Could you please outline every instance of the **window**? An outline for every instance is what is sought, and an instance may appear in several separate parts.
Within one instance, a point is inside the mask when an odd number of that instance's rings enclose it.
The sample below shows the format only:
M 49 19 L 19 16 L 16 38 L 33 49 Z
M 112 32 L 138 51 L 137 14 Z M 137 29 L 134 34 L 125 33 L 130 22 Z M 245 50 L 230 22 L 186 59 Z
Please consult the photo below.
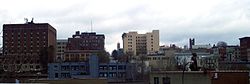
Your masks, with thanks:
M 118 70 L 122 70 L 123 68 L 120 64 L 118 67 Z
M 163 77 L 162 80 L 162 84 L 170 84 L 170 78 L 168 77 Z
M 101 74 L 100 72 L 99 77 L 103 77 L 104 76 L 102 72 Z
M 113 74 L 111 73 L 109 73 L 109 77 L 113 77 Z
M 100 66 L 99 69 L 100 70 L 104 70 L 104 67 Z
M 104 77 L 107 77 L 107 73 L 104 73 Z
M 159 77 L 154 77 L 154 84 L 159 84 Z
M 58 73 L 55 73 L 55 78 L 58 78 Z

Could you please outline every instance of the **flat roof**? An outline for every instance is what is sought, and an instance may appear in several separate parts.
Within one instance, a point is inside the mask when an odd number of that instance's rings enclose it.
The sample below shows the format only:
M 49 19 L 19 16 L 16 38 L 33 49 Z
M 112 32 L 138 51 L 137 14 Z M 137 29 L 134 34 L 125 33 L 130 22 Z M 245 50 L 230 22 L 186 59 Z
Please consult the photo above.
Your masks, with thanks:
M 227 72 L 232 73 L 249 73 L 249 71 L 247 70 L 220 70 L 218 71 L 208 71 L 206 72 L 211 72 L 215 73 L 213 72 L 218 73 L 229 73 Z M 164 73 L 162 74 L 167 73 L 183 73 L 183 71 L 153 71 L 150 73 L 157 73 L 159 74 Z M 200 73 L 204 73 L 204 71 L 184 71 L 184 73 L 198 73 L 196 74 Z

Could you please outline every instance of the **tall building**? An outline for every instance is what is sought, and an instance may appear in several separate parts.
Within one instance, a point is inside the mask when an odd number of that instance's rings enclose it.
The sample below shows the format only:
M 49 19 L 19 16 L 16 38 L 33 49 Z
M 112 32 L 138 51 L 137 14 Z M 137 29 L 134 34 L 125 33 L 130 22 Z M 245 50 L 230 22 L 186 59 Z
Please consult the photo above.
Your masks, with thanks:
M 132 53 L 134 55 L 146 54 L 158 52 L 159 50 L 159 30 L 154 30 L 151 32 L 149 32 L 145 34 L 138 34 L 137 32 L 133 32 L 125 33 L 122 35 L 123 43 L 124 54 L 125 53 Z
M 189 48 L 190 50 L 193 49 L 193 45 L 195 45 L 195 39 L 193 38 L 192 40 L 190 37 L 189 42 Z
M 47 23 L 33 23 L 33 21 L 23 24 L 4 24 L 3 27 L 3 42 L 4 68 L 5 71 L 14 72 L 14 71 L 18 72 L 33 71 L 42 71 L 47 72 L 47 64 L 54 61 L 54 60 L 56 53 L 56 29 L 49 24 Z
M 66 51 L 64 53 L 64 61 L 71 61 L 75 62 L 80 61 L 87 61 L 90 55 L 93 54 L 97 54 L 102 52 L 105 51 L 104 45 L 105 41 L 105 36 L 102 34 L 97 34 L 94 32 L 89 32 L 91 33 L 86 32 L 80 33 L 80 31 L 77 31 L 73 36 L 72 34 L 72 38 L 68 38 L 68 43 L 66 47 Z
M 67 39 L 58 39 L 57 42 L 57 50 L 56 54 L 57 52 L 56 60 L 59 61 L 63 60 L 64 56 L 63 58 L 64 55 L 64 51 L 66 50 L 66 48 L 68 41 Z
M 117 43 L 117 50 L 122 49 L 120 47 L 120 43 Z
M 250 37 L 241 37 L 243 38 L 239 38 L 240 42 L 240 57 L 242 61 L 246 61 L 250 60 Z

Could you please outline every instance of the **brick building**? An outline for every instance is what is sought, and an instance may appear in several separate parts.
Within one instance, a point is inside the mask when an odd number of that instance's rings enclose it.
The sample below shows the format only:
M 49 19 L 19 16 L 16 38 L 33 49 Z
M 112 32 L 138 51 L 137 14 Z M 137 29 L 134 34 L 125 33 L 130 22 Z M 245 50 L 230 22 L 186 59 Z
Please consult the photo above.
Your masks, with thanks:
M 56 54 L 55 52 L 56 48 L 56 29 L 49 24 L 47 23 L 33 23 L 33 21 L 22 24 L 4 24 L 3 27 L 3 47 L 4 63 L 3 61 L 4 69 L 5 71 L 14 72 L 37 71 L 42 71 L 46 72 L 47 66 L 48 63 L 53 62 Z
M 244 38 L 239 38 L 240 42 L 240 57 L 242 61 L 246 61 L 250 60 L 250 37 L 242 37 Z
M 97 34 L 94 32 L 89 32 L 91 33 L 85 32 L 84 32 L 80 34 L 80 31 L 77 31 L 73 36 L 72 34 L 72 38 L 68 38 L 68 41 L 67 50 L 104 50 L 104 44 L 105 36 L 102 34 Z
M 91 33 L 86 32 L 80 33 L 80 31 L 76 31 L 76 32 L 73 36 L 72 34 L 72 38 L 68 38 L 68 41 L 65 52 L 64 53 L 64 61 L 71 62 L 87 61 L 90 55 L 95 54 L 103 53 L 105 51 L 104 46 L 105 41 L 105 36 L 102 34 L 97 34 L 94 32 L 89 32 Z
M 248 75 L 249 73 L 248 71 L 236 70 L 225 70 L 221 71 L 206 71 L 208 72 L 200 71 L 184 71 L 186 72 L 180 71 L 154 71 L 150 72 L 150 76 L 149 80 L 150 84 L 249 84 L 249 79 Z

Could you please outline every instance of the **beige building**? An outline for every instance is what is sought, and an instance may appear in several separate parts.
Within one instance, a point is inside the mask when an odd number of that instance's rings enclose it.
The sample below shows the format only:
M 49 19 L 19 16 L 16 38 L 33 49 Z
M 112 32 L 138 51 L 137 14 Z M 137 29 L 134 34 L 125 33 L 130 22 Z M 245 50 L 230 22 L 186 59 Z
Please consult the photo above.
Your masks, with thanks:
M 176 65 L 176 61 L 174 57 L 170 57 L 162 55 L 147 55 L 147 57 L 145 61 L 146 62 L 148 62 L 148 68 L 149 66 L 151 70 L 175 70 Z
M 133 55 L 137 55 L 144 54 L 154 53 L 159 51 L 159 30 L 154 30 L 151 32 L 149 32 L 145 34 L 139 34 L 136 32 L 131 32 L 125 33 L 122 35 L 123 41 L 123 45 L 124 53 L 133 53 Z
M 68 41 L 67 39 L 58 39 L 57 42 L 57 53 L 56 51 L 57 55 L 56 60 L 63 60 L 64 56 L 64 52 L 65 52 Z

